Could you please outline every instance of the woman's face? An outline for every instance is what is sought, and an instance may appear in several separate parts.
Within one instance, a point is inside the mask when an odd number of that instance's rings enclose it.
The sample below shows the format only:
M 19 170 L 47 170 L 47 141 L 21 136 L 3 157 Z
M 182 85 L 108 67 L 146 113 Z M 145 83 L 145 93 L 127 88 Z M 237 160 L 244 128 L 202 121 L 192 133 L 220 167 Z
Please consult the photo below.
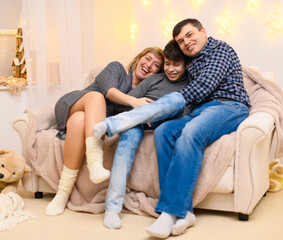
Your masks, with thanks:
M 143 57 L 141 57 L 134 72 L 135 75 L 138 80 L 141 81 L 147 77 L 153 74 L 158 72 L 162 66 L 163 62 L 163 58 L 162 58 L 151 52 L 147 52 Z

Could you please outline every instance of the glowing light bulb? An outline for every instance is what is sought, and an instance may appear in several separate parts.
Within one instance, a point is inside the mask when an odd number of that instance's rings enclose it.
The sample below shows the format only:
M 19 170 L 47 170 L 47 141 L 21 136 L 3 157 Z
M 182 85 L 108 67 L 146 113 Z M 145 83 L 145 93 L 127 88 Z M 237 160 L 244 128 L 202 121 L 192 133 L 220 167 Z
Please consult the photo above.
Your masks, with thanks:
M 169 5 L 170 4 L 170 0 L 165 0 L 165 5 Z
M 175 25 L 175 20 L 174 22 L 173 17 L 174 16 L 170 15 L 167 20 L 162 21 L 163 31 L 164 36 L 167 37 L 172 35 L 172 31 Z
M 193 0 L 191 1 L 194 6 L 197 7 L 204 2 L 202 1 L 204 0 Z
M 258 6 L 257 1 L 258 0 L 249 0 L 247 6 L 247 11 L 251 13 L 257 12 L 256 11 Z
M 145 7 L 150 7 L 151 3 L 151 0 L 143 0 L 142 2 Z
M 234 20 L 234 18 L 233 18 L 228 10 L 225 10 L 224 13 L 223 17 L 218 17 L 217 20 L 218 25 L 219 23 L 219 28 L 218 33 L 222 35 L 224 34 L 228 34 L 231 33 L 231 28 L 233 24 Z
M 130 29 L 130 37 L 131 39 L 135 39 L 135 32 L 137 28 L 137 25 L 135 24 L 133 24 Z
M 280 33 L 279 32 L 283 33 L 283 17 L 281 8 L 277 8 L 274 16 L 269 17 L 267 18 L 267 22 L 269 26 L 270 27 L 269 32 L 271 35 L 275 34 L 276 32 Z

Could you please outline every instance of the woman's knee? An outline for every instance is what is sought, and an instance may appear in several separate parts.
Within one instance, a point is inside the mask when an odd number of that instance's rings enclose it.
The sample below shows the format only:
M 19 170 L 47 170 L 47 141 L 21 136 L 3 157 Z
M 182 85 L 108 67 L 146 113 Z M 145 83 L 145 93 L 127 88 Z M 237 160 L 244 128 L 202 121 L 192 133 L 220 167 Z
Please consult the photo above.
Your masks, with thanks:
M 99 92 L 93 91 L 89 91 L 91 92 L 87 92 L 83 97 L 84 101 L 88 102 L 91 101 L 97 101 L 95 102 L 101 101 L 105 101 L 105 99 L 103 95 Z
M 67 129 L 73 129 L 80 130 L 80 129 L 84 130 L 84 127 L 85 115 L 83 111 L 78 111 L 74 113 L 68 118 L 66 125 Z

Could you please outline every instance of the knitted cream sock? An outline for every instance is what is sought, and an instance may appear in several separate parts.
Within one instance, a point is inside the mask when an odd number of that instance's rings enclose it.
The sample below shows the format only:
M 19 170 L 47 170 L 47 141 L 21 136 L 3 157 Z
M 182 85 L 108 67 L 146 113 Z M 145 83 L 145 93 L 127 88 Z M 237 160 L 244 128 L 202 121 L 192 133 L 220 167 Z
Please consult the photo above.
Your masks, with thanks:
M 51 202 L 48 205 L 45 211 L 46 215 L 53 216 L 63 213 L 65 208 L 71 192 L 78 175 L 79 169 L 75 170 L 74 170 L 67 168 L 64 164 L 63 169 L 59 183 L 58 190 L 55 196 Z
M 122 224 L 121 220 L 119 216 L 119 213 L 115 212 L 116 211 L 107 210 L 106 212 L 105 210 L 104 221 L 104 226 L 111 229 L 117 229 L 121 228 Z
M 109 178 L 110 176 L 110 171 L 104 168 L 103 165 L 103 152 L 102 148 L 103 142 L 100 138 L 98 141 L 95 137 L 89 137 L 87 138 L 86 139 L 86 158 L 87 164 L 89 171 L 90 180 L 95 183 L 99 183 Z
M 172 231 L 172 235 L 179 235 L 183 233 L 189 227 L 193 226 L 196 222 L 196 218 L 194 214 L 188 211 L 184 219 L 180 218 L 178 218 L 176 222 L 173 226 Z
M 161 214 L 154 223 L 147 228 L 146 229 L 147 232 L 151 235 L 155 237 L 162 238 L 166 238 L 171 234 L 172 228 L 176 220 L 176 216 L 169 214 L 165 212 L 162 212 Z

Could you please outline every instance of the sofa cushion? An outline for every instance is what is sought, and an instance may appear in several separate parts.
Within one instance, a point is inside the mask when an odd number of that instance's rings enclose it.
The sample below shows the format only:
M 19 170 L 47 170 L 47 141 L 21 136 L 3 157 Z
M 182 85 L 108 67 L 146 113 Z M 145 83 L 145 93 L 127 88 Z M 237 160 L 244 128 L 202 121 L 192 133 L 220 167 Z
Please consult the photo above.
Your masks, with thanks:
M 216 193 L 230 193 L 234 191 L 234 158 L 233 158 L 227 168 L 225 172 L 217 184 L 211 191 L 211 192 Z

